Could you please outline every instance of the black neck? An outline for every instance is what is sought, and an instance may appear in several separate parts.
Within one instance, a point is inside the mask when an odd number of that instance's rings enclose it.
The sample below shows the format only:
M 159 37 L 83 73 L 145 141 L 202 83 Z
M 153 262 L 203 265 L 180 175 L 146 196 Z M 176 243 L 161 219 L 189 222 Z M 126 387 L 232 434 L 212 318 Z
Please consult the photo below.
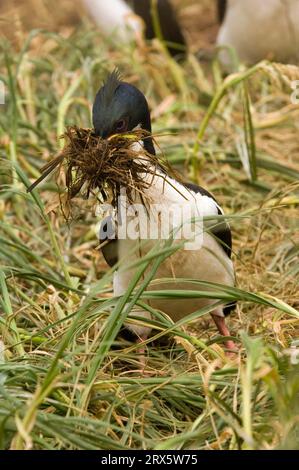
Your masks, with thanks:
M 149 137 L 145 139 L 144 138 L 143 142 L 145 150 L 149 153 L 153 155 L 155 155 L 156 154 L 154 146 L 152 137 Z M 141 123 L 141 127 L 151 133 L 152 131 L 151 124 L 150 113 L 148 112 L 145 117 L 144 121 Z
M 145 150 L 149 153 L 153 155 L 155 155 L 156 154 L 155 149 L 153 143 L 153 141 L 151 137 L 149 137 L 145 139 L 144 138 L 143 142 Z

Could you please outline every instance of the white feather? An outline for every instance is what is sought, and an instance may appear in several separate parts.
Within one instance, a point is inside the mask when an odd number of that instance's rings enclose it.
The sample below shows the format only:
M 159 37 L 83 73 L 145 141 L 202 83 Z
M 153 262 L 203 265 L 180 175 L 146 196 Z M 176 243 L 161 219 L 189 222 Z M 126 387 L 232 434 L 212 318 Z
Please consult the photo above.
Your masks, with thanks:
M 134 38 L 136 33 L 141 33 L 143 28 L 141 20 L 126 3 L 124 0 L 84 0 L 86 6 L 94 20 L 97 24 L 101 32 L 106 36 L 111 36 L 111 39 L 128 42 Z
M 222 25 L 219 31 L 217 42 L 220 45 L 228 45 L 233 47 L 236 51 L 240 59 L 248 63 L 254 63 L 267 58 L 272 58 L 278 61 L 287 62 L 298 61 L 299 55 L 299 0 L 228 0 L 227 11 Z M 221 52 L 221 59 L 226 65 L 230 65 L 230 57 L 227 51 Z
M 155 282 L 151 284 L 150 289 L 187 289 L 196 290 L 196 286 L 191 283 L 183 283 L 175 282 L 175 278 L 186 278 L 214 282 L 230 286 L 234 285 L 234 272 L 232 263 L 222 248 L 212 235 L 205 232 L 202 239 L 202 246 L 194 250 L 187 250 L 181 249 L 172 255 L 161 264 L 155 276 Z M 154 178 L 149 174 L 145 174 L 144 179 L 151 183 L 145 194 L 152 205 L 148 217 L 156 219 L 156 223 L 159 224 L 157 213 L 153 208 L 157 203 L 167 211 L 172 204 L 176 205 L 178 211 L 186 209 L 188 204 L 200 216 L 212 216 L 218 214 L 218 205 L 212 198 L 189 190 L 170 177 L 159 171 Z M 134 269 L 123 269 L 144 255 L 157 241 L 149 239 L 146 245 L 136 243 L 137 240 L 123 239 L 118 241 L 118 255 L 122 262 L 122 271 L 114 274 L 114 294 L 118 296 L 124 294 L 134 274 Z M 204 306 L 213 304 L 216 300 L 203 299 L 177 300 L 161 299 L 148 301 L 149 305 L 163 311 L 176 321 Z M 145 337 L 149 334 L 150 329 L 136 324 L 127 324 L 138 336 Z M 144 310 L 136 308 L 132 313 L 136 316 L 150 318 L 150 314 Z M 222 315 L 222 309 L 217 309 L 215 315 Z M 140 226 L 140 220 L 135 220 L 135 226 Z M 173 278 L 171 282 L 157 280 Z M 131 221 L 138 216 L 134 215 L 129 216 Z M 141 201 L 138 195 L 135 202 Z

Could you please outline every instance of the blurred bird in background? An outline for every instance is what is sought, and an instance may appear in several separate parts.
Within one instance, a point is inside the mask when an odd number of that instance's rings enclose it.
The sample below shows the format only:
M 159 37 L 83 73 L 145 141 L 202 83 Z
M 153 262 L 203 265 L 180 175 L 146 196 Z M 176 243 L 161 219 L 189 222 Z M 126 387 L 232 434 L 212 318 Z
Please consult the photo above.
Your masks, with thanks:
M 217 10 L 216 14 L 220 28 L 216 40 L 217 46 L 228 46 L 234 49 L 240 61 L 251 64 L 264 59 L 275 60 L 281 62 L 297 63 L 299 58 L 299 0 L 269 0 L 262 2 L 258 0 L 216 0 L 215 5 Z M 129 2 L 122 0 L 110 0 L 109 4 L 100 0 L 84 0 L 87 7 L 96 21 L 100 29 L 106 34 L 112 34 L 113 31 L 121 37 L 127 39 L 132 38 L 132 32 L 142 33 L 142 24 L 136 14 L 145 22 L 145 34 L 147 39 L 152 39 L 155 35 L 151 12 L 152 0 L 137 0 Z M 171 43 L 185 48 L 186 44 L 183 30 L 177 18 L 174 6 L 170 0 L 157 0 L 157 11 L 161 28 L 162 37 L 170 47 L 170 52 L 174 55 L 178 54 L 178 47 L 171 47 Z M 226 65 L 231 65 L 231 54 L 226 50 L 220 52 L 220 60 Z M 197 18 L 198 26 L 201 18 Z M 203 2 L 198 0 L 198 5 Z
M 155 36 L 155 27 L 152 14 L 155 6 L 152 0 L 133 0 L 129 1 L 119 0 L 109 0 L 109 2 L 101 0 L 83 0 L 88 10 L 103 34 L 112 37 L 114 34 L 114 39 L 124 41 L 131 41 L 138 35 L 145 34 L 146 39 L 153 39 Z M 172 55 L 178 55 L 178 53 L 186 48 L 186 44 L 183 33 L 177 19 L 175 10 L 170 0 L 156 0 L 156 10 L 159 23 L 158 28 L 161 27 L 161 34 L 166 44 L 169 51 Z
M 230 49 L 235 51 L 240 61 L 250 64 L 266 59 L 287 63 L 299 63 L 299 0 L 180 0 L 61 0 L 0 0 L 1 34 L 7 37 L 15 36 L 19 40 L 23 32 L 36 28 L 64 31 L 82 21 L 87 13 L 92 18 L 104 40 L 109 39 L 117 45 L 136 42 L 143 36 L 149 40 L 155 38 L 156 33 L 164 40 L 169 52 L 178 59 L 183 58 L 188 51 L 193 53 L 199 58 L 212 58 L 211 49 L 220 46 L 220 58 L 226 67 L 232 66 L 234 61 Z
M 233 48 L 241 61 L 252 64 L 264 59 L 269 59 L 281 62 L 290 63 L 297 63 L 299 58 L 299 0 L 269 0 L 265 1 L 255 0 L 218 0 L 217 4 L 219 21 L 221 24 L 217 39 L 217 44 L 223 46 L 229 46 Z M 222 51 L 220 55 L 222 61 L 227 65 L 231 62 L 229 51 Z

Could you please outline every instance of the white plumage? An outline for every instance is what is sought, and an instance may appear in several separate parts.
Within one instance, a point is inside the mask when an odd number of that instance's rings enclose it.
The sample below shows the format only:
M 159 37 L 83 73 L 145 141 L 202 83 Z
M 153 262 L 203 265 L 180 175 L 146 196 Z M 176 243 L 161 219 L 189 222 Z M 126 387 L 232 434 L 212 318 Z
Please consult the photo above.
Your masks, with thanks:
M 141 20 L 127 4 L 124 0 L 83 0 L 87 8 L 97 24 L 100 30 L 105 36 L 109 36 L 115 40 L 128 42 L 134 38 L 137 33 L 141 34 L 143 29 L 143 25 Z
M 198 224 L 196 228 L 200 244 L 194 249 L 180 249 L 164 261 L 157 270 L 155 280 L 182 278 L 213 282 L 230 286 L 234 286 L 234 271 L 232 262 L 214 236 L 206 232 L 202 232 L 202 225 Z M 198 217 L 215 216 L 219 215 L 219 206 L 213 198 L 190 190 L 172 178 L 159 171 L 153 179 L 151 174 L 145 175 L 145 179 L 151 183 L 149 188 L 145 190 L 145 196 L 148 202 L 148 214 L 149 224 L 158 226 L 158 232 L 161 233 L 161 220 L 158 213 L 155 209 L 156 204 L 161 211 L 167 213 L 171 208 L 177 212 L 180 226 L 181 214 L 194 214 Z M 122 271 L 114 273 L 114 294 L 118 296 L 122 295 L 126 292 L 135 270 L 124 270 L 125 267 L 146 254 L 157 241 L 155 240 L 141 241 L 138 247 L 138 240 L 118 240 L 118 256 L 122 263 Z M 215 304 L 215 299 L 155 299 L 148 302 L 150 306 L 166 313 L 173 321 L 177 321 L 205 306 Z M 152 290 L 175 289 L 196 290 L 196 286 L 191 282 L 179 282 L 153 281 L 150 288 Z M 128 327 L 134 331 L 141 339 L 147 337 L 150 331 L 147 327 L 129 323 Z M 127 222 L 138 228 L 142 226 L 144 218 L 138 220 L 138 216 L 133 215 L 127 217 Z M 150 318 L 150 314 L 145 310 L 135 308 L 132 315 L 146 318 Z M 212 315 L 223 317 L 223 312 L 222 308 L 217 308 Z M 138 195 L 134 203 L 141 203 Z M 174 222 L 169 230 L 177 228 Z M 189 219 L 187 217 L 184 222 L 188 223 Z M 180 239 L 173 243 L 181 243 Z
M 218 45 L 228 45 L 233 47 L 236 51 L 240 59 L 248 63 L 254 63 L 267 58 L 282 62 L 297 62 L 299 58 L 299 0 L 227 0 L 226 10 L 222 26 L 220 28 L 217 40 Z M 221 59 L 226 65 L 230 65 L 230 57 L 227 51 L 221 51 Z

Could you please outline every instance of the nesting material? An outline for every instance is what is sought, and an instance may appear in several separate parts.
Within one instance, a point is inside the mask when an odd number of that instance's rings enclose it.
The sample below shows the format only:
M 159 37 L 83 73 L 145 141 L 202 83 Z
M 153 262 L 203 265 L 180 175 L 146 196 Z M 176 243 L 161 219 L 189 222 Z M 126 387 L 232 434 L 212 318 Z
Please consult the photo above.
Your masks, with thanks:
M 74 126 L 68 128 L 63 137 L 67 143 L 59 154 L 42 168 L 42 174 L 28 189 L 29 193 L 56 168 L 63 166 L 66 175 L 67 199 L 70 200 L 80 192 L 87 197 L 97 189 L 101 191 L 102 197 L 106 200 L 111 198 L 115 200 L 119 192 L 120 187 L 126 187 L 128 200 L 132 199 L 132 193 L 137 191 L 142 194 L 148 185 L 144 178 L 145 172 L 155 174 L 157 168 L 163 166 L 157 157 L 146 152 L 141 145 L 137 144 L 142 140 L 150 137 L 150 132 L 140 129 L 122 134 L 111 135 L 108 139 L 103 139 L 95 135 L 92 129 L 79 128 Z M 132 146 L 134 142 L 138 145 Z

